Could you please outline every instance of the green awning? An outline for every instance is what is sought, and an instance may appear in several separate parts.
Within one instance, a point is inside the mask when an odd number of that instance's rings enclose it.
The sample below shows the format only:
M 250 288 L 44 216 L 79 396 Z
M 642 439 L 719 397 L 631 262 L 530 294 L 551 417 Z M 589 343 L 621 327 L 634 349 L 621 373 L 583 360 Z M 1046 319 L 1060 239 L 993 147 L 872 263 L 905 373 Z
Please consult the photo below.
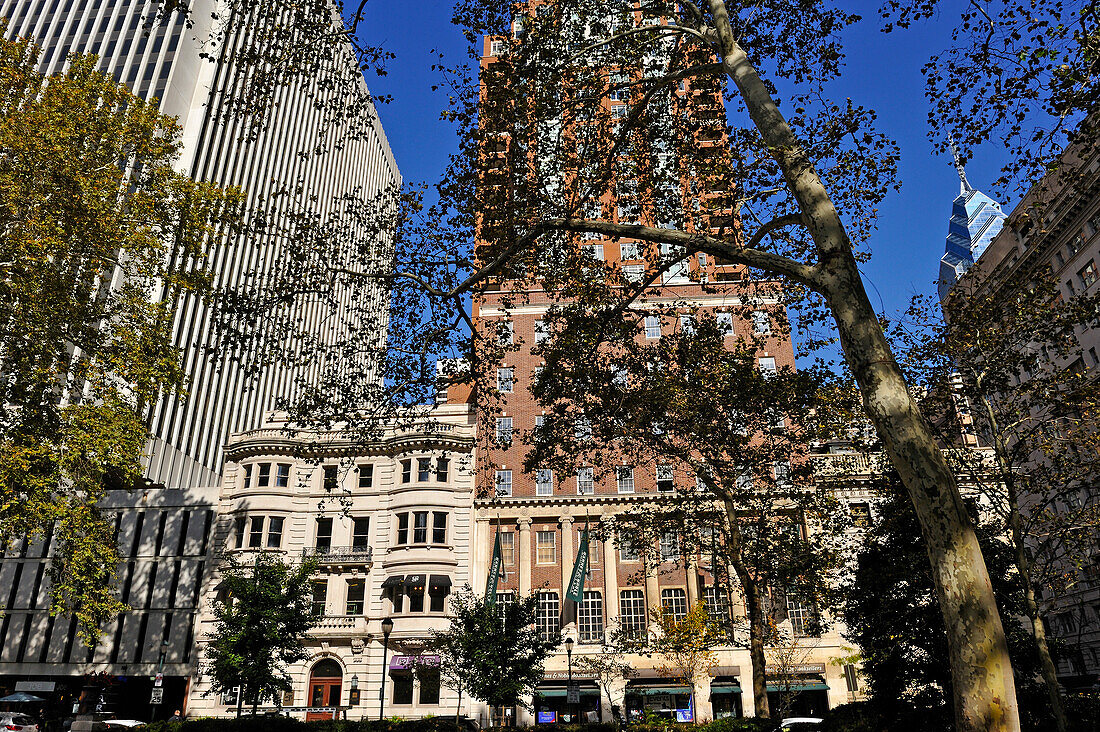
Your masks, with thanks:
M 711 689 L 712 693 L 741 693 L 742 689 L 737 683 L 723 682 L 711 683 Z
M 796 683 L 786 684 L 769 681 L 767 684 L 767 691 L 772 692 L 779 692 L 794 691 L 798 692 L 805 691 L 827 691 L 830 687 L 823 682 L 817 681 L 804 681 Z
M 633 686 L 627 688 L 627 694 L 631 693 L 644 695 L 653 694 L 690 694 L 691 692 L 689 688 L 685 686 Z

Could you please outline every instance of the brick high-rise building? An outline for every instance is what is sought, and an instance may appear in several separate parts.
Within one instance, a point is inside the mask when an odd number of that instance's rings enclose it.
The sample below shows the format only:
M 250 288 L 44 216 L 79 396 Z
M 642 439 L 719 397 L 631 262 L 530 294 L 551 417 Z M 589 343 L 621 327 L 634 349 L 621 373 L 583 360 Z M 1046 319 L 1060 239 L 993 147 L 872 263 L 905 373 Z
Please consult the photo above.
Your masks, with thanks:
M 490 338 L 500 334 L 519 348 L 507 350 L 486 381 L 500 392 L 500 409 L 493 424 L 479 424 L 480 466 L 473 553 L 475 586 L 480 592 L 496 535 L 502 539 L 504 576 L 498 589 L 500 594 L 539 592 L 539 624 L 549 632 L 561 631 L 576 642 L 572 656 L 598 655 L 606 632 L 617 625 L 643 629 L 652 623 L 654 607 L 678 612 L 700 601 L 716 606 L 724 596 L 698 558 L 680 556 L 676 548 L 662 546 L 660 567 L 644 567 L 638 556 L 608 542 L 592 542 L 590 572 L 581 604 L 566 599 L 566 591 L 583 528 L 679 486 L 695 486 L 695 475 L 680 474 L 663 465 L 640 465 L 602 477 L 585 467 L 565 476 L 542 468 L 526 473 L 523 464 L 530 447 L 522 437 L 538 424 L 543 411 L 529 390 L 534 373 L 544 364 L 532 350 L 546 335 L 541 321 L 560 296 L 528 284 L 507 281 L 474 299 L 473 314 L 478 328 Z M 763 371 L 796 365 L 789 329 L 775 326 L 787 318 L 779 283 L 751 281 L 747 269 L 700 254 L 672 267 L 632 306 L 638 313 L 669 305 L 713 313 L 726 328 L 729 347 L 753 338 L 759 345 L 755 358 Z M 753 713 L 748 649 L 724 646 L 711 676 L 694 690 L 698 709 L 690 710 L 690 691 L 682 682 L 660 677 L 653 658 L 631 657 L 637 675 L 611 690 L 616 705 L 635 720 L 648 710 L 682 721 Z M 842 667 L 828 662 L 842 653 L 836 629 L 813 638 L 813 609 L 792 598 L 782 612 L 806 655 L 792 672 L 799 690 L 798 710 L 815 713 L 856 698 L 855 673 L 847 682 Z M 524 709 L 504 710 L 505 718 L 516 713 L 518 723 L 563 721 L 576 711 L 612 717 L 593 674 L 580 672 L 573 657 L 572 675 L 580 685 L 580 705 L 568 704 L 565 682 L 569 672 L 567 653 L 560 647 L 547 663 L 547 672 L 533 699 L 534 719 Z M 640 282 L 652 269 L 653 259 L 641 242 L 584 235 L 580 238 L 589 256 L 619 270 L 627 282 Z M 682 82 L 677 93 L 698 117 L 725 126 L 720 87 Z M 685 326 L 680 315 L 653 314 L 637 337 L 653 342 Z M 639 220 L 609 196 L 601 200 L 602 218 L 621 222 Z M 481 68 L 490 69 L 507 45 L 502 40 L 486 38 Z M 626 118 L 626 103 L 612 93 L 605 103 L 612 119 Z M 733 221 L 732 206 L 724 211 L 711 205 L 711 224 Z M 714 191 L 695 191 L 684 185 L 686 203 L 713 198 Z M 491 238 L 492 217 L 484 215 L 481 232 L 483 239 Z M 628 73 L 621 68 L 604 70 L 612 76 Z M 508 147 L 506 143 L 490 148 L 490 155 Z M 645 22 L 637 10 L 635 24 Z M 714 136 L 715 148 L 725 140 Z

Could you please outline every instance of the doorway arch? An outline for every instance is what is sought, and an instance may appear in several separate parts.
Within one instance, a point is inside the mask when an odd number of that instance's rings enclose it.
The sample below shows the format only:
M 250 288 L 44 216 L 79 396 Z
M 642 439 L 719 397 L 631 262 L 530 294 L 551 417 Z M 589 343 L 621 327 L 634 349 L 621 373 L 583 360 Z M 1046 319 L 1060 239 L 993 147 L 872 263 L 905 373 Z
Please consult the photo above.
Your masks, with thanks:
M 311 669 L 309 681 L 308 706 L 312 708 L 338 708 L 341 702 L 342 680 L 343 670 L 338 662 L 330 658 L 319 660 Z M 306 713 L 306 721 L 311 721 L 335 718 L 337 712 L 315 712 L 311 711 Z

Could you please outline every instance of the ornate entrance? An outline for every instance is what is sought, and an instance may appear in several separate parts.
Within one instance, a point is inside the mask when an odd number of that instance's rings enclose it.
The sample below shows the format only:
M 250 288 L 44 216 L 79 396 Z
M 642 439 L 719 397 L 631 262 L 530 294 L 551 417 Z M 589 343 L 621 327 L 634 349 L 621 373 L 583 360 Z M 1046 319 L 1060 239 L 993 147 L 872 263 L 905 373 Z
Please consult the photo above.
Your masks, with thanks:
M 340 705 L 342 685 L 342 669 L 336 661 L 329 659 L 323 659 L 313 666 L 310 675 L 308 697 L 308 706 L 312 708 L 330 707 L 336 710 Z M 306 721 L 312 721 L 337 718 L 337 711 L 331 712 L 307 712 Z

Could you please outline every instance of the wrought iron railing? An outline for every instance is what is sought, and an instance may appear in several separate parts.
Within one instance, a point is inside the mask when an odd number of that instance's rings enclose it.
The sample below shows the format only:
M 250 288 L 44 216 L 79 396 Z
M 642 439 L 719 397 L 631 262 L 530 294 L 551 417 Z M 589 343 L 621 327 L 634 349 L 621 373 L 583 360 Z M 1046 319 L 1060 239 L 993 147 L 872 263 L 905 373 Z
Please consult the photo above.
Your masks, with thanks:
M 344 546 L 330 546 L 328 547 L 308 547 L 303 549 L 302 556 L 307 559 L 314 559 L 320 563 L 369 563 L 372 559 L 372 547 Z

